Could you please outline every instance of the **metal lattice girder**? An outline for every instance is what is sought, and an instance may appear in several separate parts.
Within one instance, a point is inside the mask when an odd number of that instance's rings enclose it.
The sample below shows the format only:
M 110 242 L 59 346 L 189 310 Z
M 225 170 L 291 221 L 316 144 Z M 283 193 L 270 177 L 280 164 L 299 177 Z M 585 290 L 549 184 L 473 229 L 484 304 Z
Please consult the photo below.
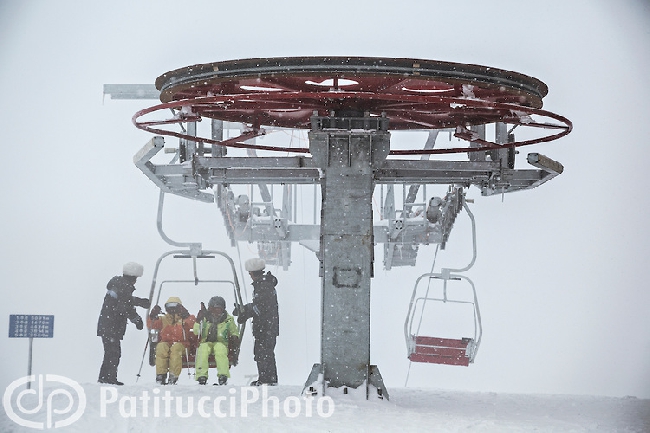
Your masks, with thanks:
M 213 201 L 213 195 L 200 190 L 219 184 L 250 184 L 257 183 L 280 184 L 312 184 L 321 182 L 319 171 L 311 158 L 302 156 L 284 157 L 258 157 L 254 158 L 234 157 L 194 157 L 192 163 L 156 165 L 150 162 L 151 158 L 164 147 L 163 137 L 153 137 L 134 157 L 135 165 L 156 184 L 167 192 L 207 202 Z M 561 173 L 563 169 L 561 164 L 537 153 L 530 153 L 527 161 L 537 169 L 519 169 L 503 168 L 500 162 L 484 161 L 397 160 L 386 160 L 374 171 L 373 178 L 376 183 L 399 184 L 456 184 L 468 187 L 474 185 L 481 189 L 483 195 L 498 194 L 537 187 Z
M 150 159 L 164 148 L 164 138 L 155 136 L 134 157 L 135 165 L 164 191 L 188 198 L 208 202 L 216 201 L 221 209 L 231 241 L 261 242 L 272 246 L 281 253 L 276 264 L 286 269 L 290 262 L 290 243 L 320 243 L 320 227 L 316 225 L 290 223 L 285 216 L 275 214 L 266 184 L 275 185 L 322 184 L 321 172 L 313 158 L 303 156 L 283 157 L 209 157 L 196 154 L 183 163 L 153 164 Z M 477 160 L 464 161 L 416 160 L 385 160 L 378 164 L 369 175 L 374 183 L 419 185 L 424 184 L 449 184 L 467 187 L 474 185 L 481 189 L 483 195 L 498 194 L 536 187 L 561 173 L 562 165 L 540 154 L 529 154 L 527 161 L 537 169 L 503 168 L 503 161 Z M 446 218 L 434 224 L 422 215 L 420 218 L 388 217 L 389 224 L 373 226 L 374 243 L 384 243 L 384 268 L 389 269 L 395 266 L 413 266 L 417 258 L 418 245 L 439 244 L 444 248 L 455 219 L 456 212 L 446 212 Z M 256 216 L 250 214 L 250 209 L 242 214 L 232 197 L 223 193 L 225 184 L 256 184 L 261 187 L 264 215 Z M 445 199 L 447 208 L 451 202 Z M 277 257 L 270 253 L 269 258 Z
M 499 189 L 498 193 L 533 188 L 549 180 L 559 174 L 557 167 L 558 163 L 546 158 L 554 165 L 546 166 L 538 165 L 540 169 L 504 169 L 498 162 L 482 161 L 397 160 L 387 160 L 374 172 L 374 179 L 376 183 L 415 184 L 459 184 L 469 186 L 474 185 L 482 189 L 491 187 Z M 183 185 L 182 190 L 186 189 L 188 178 L 201 177 L 207 185 L 264 183 L 275 184 L 311 184 L 320 182 L 319 173 L 311 158 L 299 156 L 293 157 L 260 157 L 256 158 L 224 157 L 219 158 L 195 157 L 193 166 L 183 165 L 137 165 L 151 178 L 165 178 L 170 189 L 174 185 Z
M 201 191 L 191 168 L 184 164 L 178 164 L 156 165 L 149 160 L 164 148 L 164 138 L 157 136 L 151 139 L 133 158 L 134 164 L 162 190 L 162 191 L 205 202 L 212 202 L 214 199 L 212 194 Z

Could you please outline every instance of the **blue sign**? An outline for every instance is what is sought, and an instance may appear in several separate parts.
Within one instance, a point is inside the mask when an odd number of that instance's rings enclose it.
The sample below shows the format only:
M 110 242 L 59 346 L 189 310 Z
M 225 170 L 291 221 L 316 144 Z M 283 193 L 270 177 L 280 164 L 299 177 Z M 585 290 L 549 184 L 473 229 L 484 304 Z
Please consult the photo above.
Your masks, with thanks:
M 53 338 L 53 329 L 54 315 L 10 315 L 9 332 L 9 338 Z

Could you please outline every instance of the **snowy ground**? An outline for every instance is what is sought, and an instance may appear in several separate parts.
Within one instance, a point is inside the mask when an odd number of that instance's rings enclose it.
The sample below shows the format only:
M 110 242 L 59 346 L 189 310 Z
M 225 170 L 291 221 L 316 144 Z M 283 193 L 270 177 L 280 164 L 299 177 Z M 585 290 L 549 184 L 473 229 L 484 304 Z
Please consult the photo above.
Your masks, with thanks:
M 80 417 L 70 425 L 56 428 L 57 432 L 208 432 L 384 432 L 533 432 L 650 432 L 650 399 L 548 395 L 521 395 L 486 393 L 463 393 L 428 389 L 400 388 L 390 390 L 390 401 L 373 398 L 368 400 L 357 389 L 344 396 L 340 390 L 331 390 L 327 398 L 317 397 L 308 401 L 299 396 L 301 387 L 281 386 L 268 388 L 199 386 L 194 384 L 160 387 L 147 384 L 118 387 L 82 384 L 86 405 Z M 35 381 L 30 394 L 23 386 L 5 394 L 0 419 L 0 432 L 26 432 L 35 430 L 10 420 L 6 410 L 8 403 L 24 425 L 25 421 L 35 422 L 47 430 L 49 406 L 51 428 L 79 410 L 80 394 L 66 385 L 50 386 L 46 380 L 41 392 Z

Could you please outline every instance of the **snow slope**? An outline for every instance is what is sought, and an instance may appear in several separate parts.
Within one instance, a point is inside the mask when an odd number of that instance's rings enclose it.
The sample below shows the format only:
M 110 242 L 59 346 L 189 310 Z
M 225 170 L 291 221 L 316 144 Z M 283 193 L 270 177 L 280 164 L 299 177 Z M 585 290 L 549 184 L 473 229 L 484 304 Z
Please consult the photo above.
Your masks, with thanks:
M 390 390 L 390 401 L 373 398 L 367 401 L 358 389 L 345 395 L 339 390 L 330 390 L 327 397 L 317 397 L 309 401 L 299 396 L 302 388 L 294 386 L 280 386 L 267 388 L 199 386 L 194 384 L 160 387 L 147 384 L 116 387 L 93 384 L 82 384 L 86 405 L 80 418 L 69 426 L 55 428 L 56 432 L 251 432 L 412 432 L 604 432 L 650 432 L 650 399 L 552 395 L 526 395 L 454 392 L 428 389 L 401 388 Z M 50 401 L 51 429 L 60 421 L 66 419 L 78 409 L 79 397 L 68 388 L 68 394 L 56 392 L 66 387 L 44 386 L 40 392 L 36 383 L 31 393 L 24 393 L 25 388 L 16 389 L 9 397 L 12 410 L 24 420 L 40 423 L 47 430 L 47 408 Z M 0 432 L 27 432 L 35 429 L 18 425 L 8 417 L 6 411 L 0 411 Z

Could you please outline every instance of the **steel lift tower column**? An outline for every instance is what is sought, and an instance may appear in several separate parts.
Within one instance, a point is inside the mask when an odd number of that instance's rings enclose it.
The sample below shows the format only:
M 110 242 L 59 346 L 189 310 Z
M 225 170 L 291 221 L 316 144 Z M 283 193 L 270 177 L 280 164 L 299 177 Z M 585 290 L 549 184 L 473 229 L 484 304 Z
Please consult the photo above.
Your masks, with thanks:
M 372 196 L 374 188 L 374 173 L 383 163 L 388 155 L 390 147 L 390 135 L 387 131 L 387 118 L 366 118 L 366 128 L 372 122 L 377 129 L 364 130 L 352 129 L 357 124 L 364 125 L 364 118 L 326 117 L 314 117 L 309 135 L 310 151 L 315 164 L 322 172 L 321 186 L 322 192 L 320 255 L 322 284 L 321 363 L 319 370 L 327 384 L 334 387 L 349 386 L 356 388 L 368 379 L 370 364 L 370 291 L 374 260 L 374 248 L 372 206 Z

